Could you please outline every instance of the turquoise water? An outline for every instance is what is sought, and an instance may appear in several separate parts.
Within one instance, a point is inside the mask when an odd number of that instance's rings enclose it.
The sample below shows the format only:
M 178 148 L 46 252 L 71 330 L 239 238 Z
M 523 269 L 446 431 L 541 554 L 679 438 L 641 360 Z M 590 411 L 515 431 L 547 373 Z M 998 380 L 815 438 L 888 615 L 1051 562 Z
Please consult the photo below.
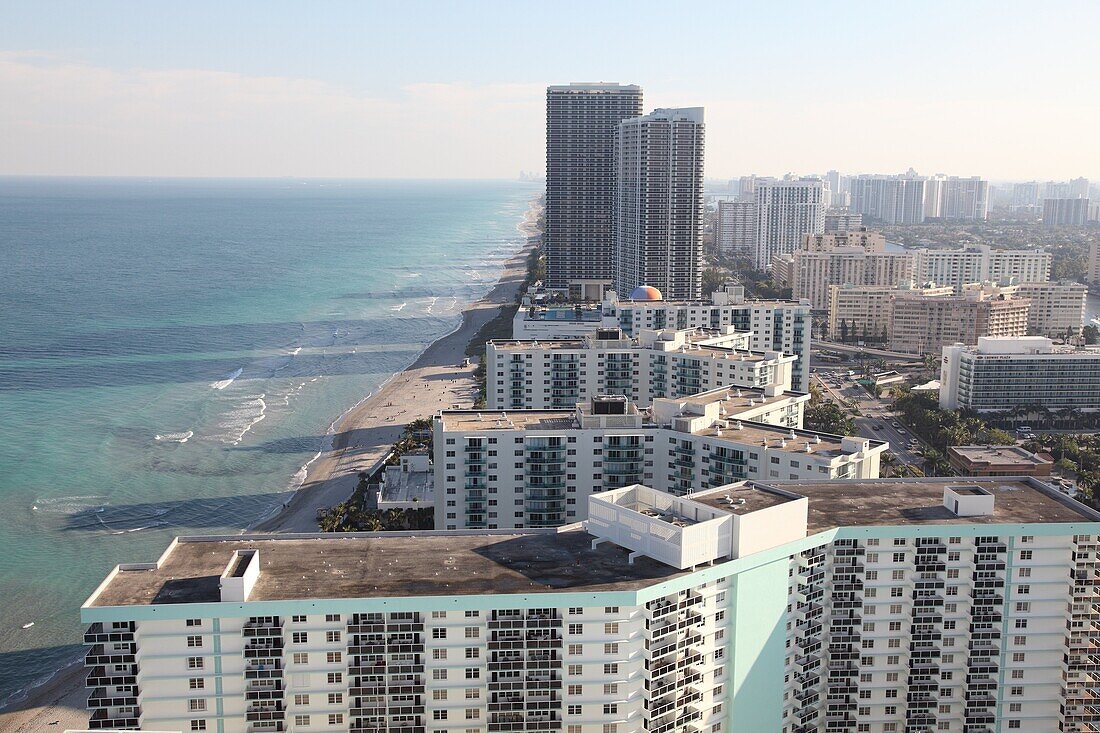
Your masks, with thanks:
M 516 182 L 361 182 L 0 179 L 0 558 L 0 700 L 10 697 L 74 657 L 81 634 L 77 608 L 108 570 L 120 561 L 152 561 L 176 534 L 210 533 L 247 526 L 284 501 L 301 467 L 316 454 L 333 419 L 460 322 L 462 308 L 491 289 L 503 263 L 523 242 L 516 227 L 539 186 Z

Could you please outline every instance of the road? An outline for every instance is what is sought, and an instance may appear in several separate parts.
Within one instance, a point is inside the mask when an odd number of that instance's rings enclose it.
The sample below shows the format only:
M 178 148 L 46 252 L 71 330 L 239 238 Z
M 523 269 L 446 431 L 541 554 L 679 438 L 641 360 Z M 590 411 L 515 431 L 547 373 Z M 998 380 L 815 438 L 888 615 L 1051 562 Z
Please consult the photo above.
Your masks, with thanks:
M 863 347 L 851 344 L 845 344 L 817 339 L 814 339 L 814 348 L 820 350 L 827 350 L 857 354 L 861 353 L 869 356 L 880 357 L 890 360 L 908 362 L 923 362 L 924 358 L 920 355 L 897 352 L 871 347 Z
M 857 432 L 860 436 L 889 442 L 889 451 L 896 456 L 900 463 L 922 468 L 923 459 L 919 452 L 924 445 L 912 450 L 908 446 L 910 441 L 919 439 L 911 431 L 904 427 L 896 428 L 891 424 L 898 421 L 890 409 L 890 400 L 877 398 L 870 394 L 856 383 L 843 379 L 838 387 L 819 373 L 814 373 L 813 378 L 825 393 L 841 404 L 852 402 L 857 403 L 861 416 L 854 418 Z M 875 425 L 882 426 L 879 430 L 874 430 Z

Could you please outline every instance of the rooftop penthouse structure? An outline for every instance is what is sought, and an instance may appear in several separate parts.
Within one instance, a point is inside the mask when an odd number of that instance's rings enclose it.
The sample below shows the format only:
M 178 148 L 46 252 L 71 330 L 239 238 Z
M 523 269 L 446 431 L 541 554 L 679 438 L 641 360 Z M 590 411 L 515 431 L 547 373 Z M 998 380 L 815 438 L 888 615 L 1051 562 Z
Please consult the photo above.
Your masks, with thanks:
M 795 356 L 775 351 L 749 351 L 749 335 L 727 327 L 706 331 L 698 329 L 643 331 L 634 339 L 616 328 L 600 329 L 580 339 L 528 340 L 492 340 L 486 343 L 487 405 L 492 410 L 541 409 L 572 409 L 575 404 L 599 395 L 624 395 L 643 408 L 659 397 L 678 397 L 729 385 L 756 387 L 775 386 L 781 391 L 790 390 Z
M 802 412 L 809 395 L 768 389 L 728 388 L 677 399 L 659 398 L 644 412 L 622 397 L 602 397 L 576 405 L 575 410 L 529 410 L 494 412 L 470 410 L 443 410 L 435 417 L 433 441 L 435 473 L 435 526 L 440 529 L 533 527 L 556 526 L 584 519 L 587 495 L 639 482 L 678 496 L 739 480 L 858 479 L 877 478 L 885 442 L 856 437 L 844 437 L 801 429 Z
M 559 306 L 540 306 L 527 299 L 514 318 L 512 336 L 516 339 L 570 339 L 583 337 L 599 328 L 620 328 L 626 336 L 638 336 L 643 330 L 684 329 L 716 329 L 728 326 L 750 335 L 748 348 L 758 351 L 778 351 L 798 357 L 792 369 L 793 387 L 803 391 L 808 390 L 811 317 L 810 303 L 794 301 L 764 301 L 746 300 L 742 286 L 727 285 L 711 294 L 709 300 L 683 301 L 656 299 L 622 299 L 614 292 L 608 293 L 600 304 L 592 306 L 569 305 Z
M 805 733 L 839 730 L 1058 731 L 1087 732 L 1100 723 L 1100 712 L 1092 702 L 1100 515 L 1032 479 L 996 478 L 738 483 L 679 498 L 636 484 L 589 497 L 589 521 L 560 528 L 462 532 L 180 537 L 155 562 L 118 565 L 83 605 L 92 727 L 237 733 L 342 731 L 436 733 L 477 731 L 594 733 L 750 731 Z

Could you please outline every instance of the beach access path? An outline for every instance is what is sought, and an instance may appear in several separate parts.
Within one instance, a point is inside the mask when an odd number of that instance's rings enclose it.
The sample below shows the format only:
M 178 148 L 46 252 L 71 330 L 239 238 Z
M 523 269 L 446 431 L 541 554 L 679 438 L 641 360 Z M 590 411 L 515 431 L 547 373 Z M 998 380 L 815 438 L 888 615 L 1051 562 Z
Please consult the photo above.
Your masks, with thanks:
M 349 499 L 357 484 L 359 472 L 372 471 L 384 460 L 408 423 L 419 418 L 429 418 L 441 409 L 472 407 L 477 397 L 476 363 L 462 367 L 468 344 L 485 324 L 496 317 L 502 308 L 514 303 L 526 276 L 528 255 L 536 242 L 530 237 L 527 245 L 506 263 L 500 278 L 492 291 L 464 311 L 461 325 L 452 333 L 432 343 L 411 366 L 395 375 L 371 396 L 344 415 L 335 426 L 331 449 L 327 450 L 310 465 L 302 485 L 279 513 L 251 527 L 250 531 L 277 532 L 317 532 L 317 512 Z

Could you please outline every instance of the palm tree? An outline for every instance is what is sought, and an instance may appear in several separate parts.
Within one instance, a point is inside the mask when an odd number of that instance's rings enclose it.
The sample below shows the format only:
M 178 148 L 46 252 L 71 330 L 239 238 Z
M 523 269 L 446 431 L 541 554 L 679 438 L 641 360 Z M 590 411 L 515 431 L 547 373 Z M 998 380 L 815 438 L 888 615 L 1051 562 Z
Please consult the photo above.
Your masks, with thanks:
M 921 455 L 924 459 L 926 472 L 934 476 L 939 476 L 946 475 L 950 470 L 950 465 L 945 456 L 941 451 L 929 447 L 922 450 Z
M 889 452 L 886 452 L 882 454 L 880 461 L 882 471 L 885 477 L 892 477 L 897 475 L 896 471 L 899 465 L 899 462 L 895 455 Z

